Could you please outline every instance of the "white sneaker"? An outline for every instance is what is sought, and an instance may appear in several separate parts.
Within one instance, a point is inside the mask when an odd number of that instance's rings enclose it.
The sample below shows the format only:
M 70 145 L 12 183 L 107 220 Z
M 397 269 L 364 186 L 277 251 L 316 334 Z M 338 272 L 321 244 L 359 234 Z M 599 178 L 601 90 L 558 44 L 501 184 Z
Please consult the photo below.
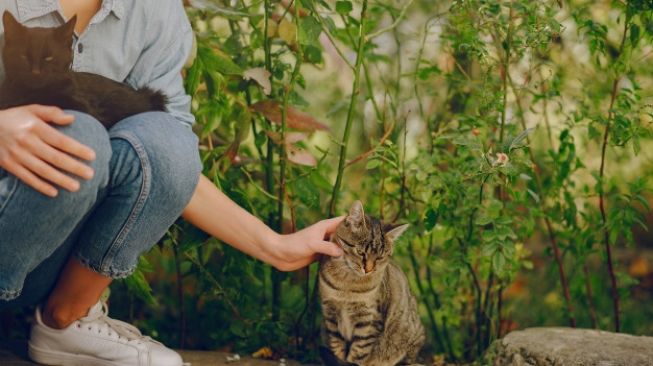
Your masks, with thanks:
M 108 308 L 104 302 L 99 302 L 90 309 L 87 316 L 73 323 L 67 328 L 59 330 L 51 328 L 43 324 L 40 309 L 37 308 L 29 342 L 29 356 L 33 361 L 47 365 L 78 366 L 182 366 L 183 362 L 179 354 L 147 336 L 143 336 L 137 328 L 129 324 L 108 317 Z

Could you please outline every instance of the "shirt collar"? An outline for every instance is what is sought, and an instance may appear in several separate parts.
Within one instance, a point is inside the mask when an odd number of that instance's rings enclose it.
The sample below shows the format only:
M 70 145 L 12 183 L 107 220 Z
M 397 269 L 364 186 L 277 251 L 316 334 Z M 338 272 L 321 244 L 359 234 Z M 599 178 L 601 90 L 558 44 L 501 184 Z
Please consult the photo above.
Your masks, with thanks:
M 55 12 L 59 12 L 59 0 L 21 0 L 16 2 L 18 3 L 18 16 L 21 23 L 36 18 Z M 120 20 L 124 15 L 124 0 L 103 0 L 101 9 L 100 10 L 93 19 L 92 23 L 100 23 L 109 13 L 113 13 Z

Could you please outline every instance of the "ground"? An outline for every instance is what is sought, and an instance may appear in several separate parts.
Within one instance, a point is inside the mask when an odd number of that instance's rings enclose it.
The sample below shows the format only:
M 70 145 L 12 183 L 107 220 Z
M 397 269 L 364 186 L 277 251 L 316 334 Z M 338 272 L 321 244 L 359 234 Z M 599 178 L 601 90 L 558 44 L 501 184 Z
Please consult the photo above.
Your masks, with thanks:
M 253 359 L 250 357 L 242 357 L 240 361 L 228 362 L 226 358 L 233 355 L 222 352 L 196 351 L 180 351 L 185 361 L 192 366 L 278 366 L 282 363 L 278 361 L 268 361 Z M 9 343 L 0 344 L 0 365 L 5 366 L 20 366 L 39 365 L 32 362 L 28 361 L 26 354 L 26 344 L 22 342 L 7 344 Z M 285 365 L 290 366 L 297 366 L 300 364 L 289 360 Z

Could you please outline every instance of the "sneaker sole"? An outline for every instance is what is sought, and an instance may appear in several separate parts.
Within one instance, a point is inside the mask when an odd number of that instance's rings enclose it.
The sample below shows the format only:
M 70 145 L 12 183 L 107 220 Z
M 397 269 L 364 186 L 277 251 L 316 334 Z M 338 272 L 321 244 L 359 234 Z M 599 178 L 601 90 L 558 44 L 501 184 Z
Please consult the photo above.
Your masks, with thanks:
M 108 361 L 95 358 L 95 357 L 77 354 L 64 353 L 51 350 L 41 349 L 32 345 L 30 341 L 28 345 L 28 355 L 30 359 L 40 364 L 54 366 L 120 366 L 122 365 Z

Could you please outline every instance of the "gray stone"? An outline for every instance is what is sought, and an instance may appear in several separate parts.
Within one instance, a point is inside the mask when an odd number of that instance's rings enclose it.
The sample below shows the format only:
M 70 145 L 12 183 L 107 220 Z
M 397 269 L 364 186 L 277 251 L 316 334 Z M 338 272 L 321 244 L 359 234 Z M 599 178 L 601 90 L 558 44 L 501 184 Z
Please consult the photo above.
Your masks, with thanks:
M 653 337 L 638 336 L 586 329 L 558 328 L 531 328 L 525 330 L 512 332 L 494 344 L 494 366 L 653 366 Z

